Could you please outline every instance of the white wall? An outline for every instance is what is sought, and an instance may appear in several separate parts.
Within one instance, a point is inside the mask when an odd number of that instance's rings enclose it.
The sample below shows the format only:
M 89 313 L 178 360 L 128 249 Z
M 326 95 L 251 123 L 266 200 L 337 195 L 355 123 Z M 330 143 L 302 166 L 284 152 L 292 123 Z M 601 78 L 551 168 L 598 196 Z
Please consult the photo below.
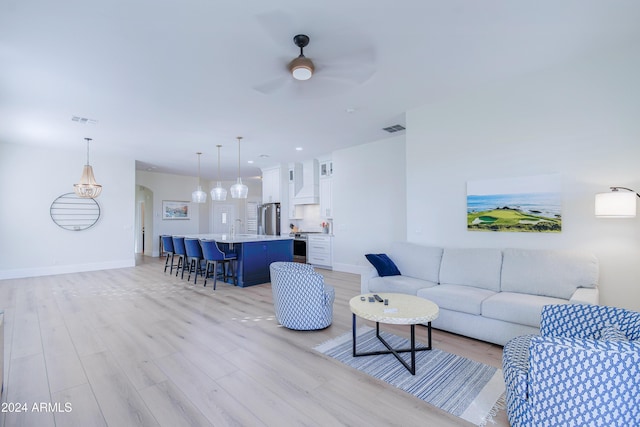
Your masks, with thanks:
M 587 58 L 557 69 L 538 73 L 527 78 L 485 89 L 449 102 L 421 107 L 407 113 L 407 240 L 425 244 L 460 247 L 507 247 L 588 249 L 600 259 L 601 303 L 640 310 L 640 222 L 638 218 L 626 220 L 596 219 L 594 215 L 594 195 L 616 185 L 640 190 L 640 101 L 640 88 L 637 71 L 640 67 L 640 51 L 633 46 L 595 58 Z M 507 233 L 473 232 L 466 230 L 466 182 L 470 180 L 538 175 L 560 172 L 563 180 L 563 228 L 561 233 Z
M 215 182 L 201 181 L 203 191 L 207 192 L 207 202 L 203 204 L 191 204 L 191 220 L 162 220 L 162 200 L 169 200 L 190 201 L 192 192 L 197 188 L 198 182 L 197 177 L 193 177 L 144 171 L 136 171 L 136 185 L 141 185 L 150 189 L 153 194 L 153 226 L 151 231 L 153 238 L 153 256 L 159 256 L 159 236 L 163 234 L 180 235 L 190 234 L 209 233 L 210 224 L 209 217 L 212 203 L 210 195 L 211 188 L 215 187 Z M 232 199 L 229 192 L 227 196 L 227 203 L 237 202 L 239 216 L 245 224 L 246 202 L 253 200 L 260 201 L 262 196 L 261 181 L 253 180 L 242 180 L 249 189 L 249 197 L 245 200 L 238 200 Z M 221 182 L 228 190 L 235 182 Z
M 65 193 L 73 192 L 73 184 L 79 181 L 86 158 L 85 145 L 80 146 L 76 152 L 29 147 L 16 144 L 0 143 L 0 194 L 2 198 L 0 205 L 0 234 L 2 238 L 0 262 L 0 279 L 36 276 L 81 271 L 126 267 L 135 265 L 133 230 L 135 211 L 134 160 L 120 157 L 108 156 L 101 152 L 98 144 L 92 147 L 91 162 L 97 182 L 103 186 L 102 194 L 96 199 L 101 209 L 101 217 L 93 227 L 83 231 L 68 231 L 57 226 L 50 217 L 50 206 L 55 199 Z
M 402 135 L 333 152 L 333 178 L 332 186 L 334 221 L 333 227 L 334 270 L 359 273 L 362 266 L 369 265 L 363 254 L 373 252 L 386 252 L 391 242 L 405 239 L 406 233 L 405 148 L 405 137 Z

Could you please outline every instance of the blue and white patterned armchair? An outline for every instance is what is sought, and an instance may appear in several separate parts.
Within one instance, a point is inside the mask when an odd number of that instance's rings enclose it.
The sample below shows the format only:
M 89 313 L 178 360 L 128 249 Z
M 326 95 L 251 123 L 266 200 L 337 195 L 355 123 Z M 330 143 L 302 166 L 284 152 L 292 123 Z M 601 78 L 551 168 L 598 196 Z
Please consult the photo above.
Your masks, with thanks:
M 527 335 L 514 338 L 504 346 L 502 365 L 506 386 L 507 413 L 509 421 L 513 427 L 530 426 L 640 426 L 640 313 L 618 308 L 593 305 L 566 304 L 543 306 L 541 321 L 541 335 Z
M 333 306 L 335 295 L 334 287 L 324 284 L 323 276 L 315 272 L 311 265 L 288 262 L 275 262 L 270 265 L 270 271 L 273 299 L 276 318 L 280 324 L 290 329 L 299 330 L 315 330 L 325 328 L 332 324 Z

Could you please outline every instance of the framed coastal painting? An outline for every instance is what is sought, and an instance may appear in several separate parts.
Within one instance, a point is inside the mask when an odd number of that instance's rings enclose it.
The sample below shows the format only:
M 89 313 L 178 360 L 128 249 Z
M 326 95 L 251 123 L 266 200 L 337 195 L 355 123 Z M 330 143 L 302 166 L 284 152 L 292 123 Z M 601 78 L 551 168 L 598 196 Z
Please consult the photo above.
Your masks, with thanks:
M 191 218 L 190 209 L 190 203 L 187 201 L 179 201 L 163 200 L 162 205 L 162 220 L 187 220 Z
M 555 233 L 560 232 L 562 227 L 561 204 L 561 176 L 557 174 L 473 181 L 467 181 L 467 229 L 471 231 L 516 232 L 536 232 Z

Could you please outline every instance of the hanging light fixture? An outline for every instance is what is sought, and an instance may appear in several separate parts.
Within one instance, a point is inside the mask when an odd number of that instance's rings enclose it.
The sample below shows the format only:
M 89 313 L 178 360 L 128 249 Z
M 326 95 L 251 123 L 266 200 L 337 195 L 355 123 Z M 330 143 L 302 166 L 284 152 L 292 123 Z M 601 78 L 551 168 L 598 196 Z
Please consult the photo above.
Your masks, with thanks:
M 192 192 L 192 202 L 195 203 L 205 203 L 207 198 L 207 196 L 206 192 L 202 191 L 202 188 L 200 184 L 200 158 L 201 152 L 197 152 L 198 158 L 198 186 L 196 191 Z
M 240 142 L 242 138 L 241 136 L 237 137 L 238 143 L 238 174 L 237 183 L 231 186 L 230 190 L 232 198 L 246 199 L 248 195 L 248 187 L 242 183 L 240 175 Z
M 79 198 L 96 198 L 101 194 L 102 186 L 96 183 L 92 168 L 89 162 L 89 142 L 93 139 L 89 138 L 84 138 L 87 142 L 87 162 L 83 169 L 82 175 L 79 183 L 74 185 L 74 191 Z
M 216 146 L 218 150 L 218 179 L 217 184 L 215 188 L 211 190 L 211 194 L 212 200 L 217 201 L 225 201 L 227 194 L 227 190 L 222 187 L 220 177 L 220 148 L 223 146 L 218 144 Z

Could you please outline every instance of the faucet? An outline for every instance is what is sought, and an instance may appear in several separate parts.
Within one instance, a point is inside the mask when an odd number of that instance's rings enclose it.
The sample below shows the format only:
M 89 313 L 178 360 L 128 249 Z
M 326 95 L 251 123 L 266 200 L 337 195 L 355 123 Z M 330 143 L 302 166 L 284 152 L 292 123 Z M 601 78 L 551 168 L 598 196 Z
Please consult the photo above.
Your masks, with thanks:
M 237 223 L 237 230 L 240 231 L 241 229 L 242 220 L 240 219 L 235 219 L 235 223 Z

